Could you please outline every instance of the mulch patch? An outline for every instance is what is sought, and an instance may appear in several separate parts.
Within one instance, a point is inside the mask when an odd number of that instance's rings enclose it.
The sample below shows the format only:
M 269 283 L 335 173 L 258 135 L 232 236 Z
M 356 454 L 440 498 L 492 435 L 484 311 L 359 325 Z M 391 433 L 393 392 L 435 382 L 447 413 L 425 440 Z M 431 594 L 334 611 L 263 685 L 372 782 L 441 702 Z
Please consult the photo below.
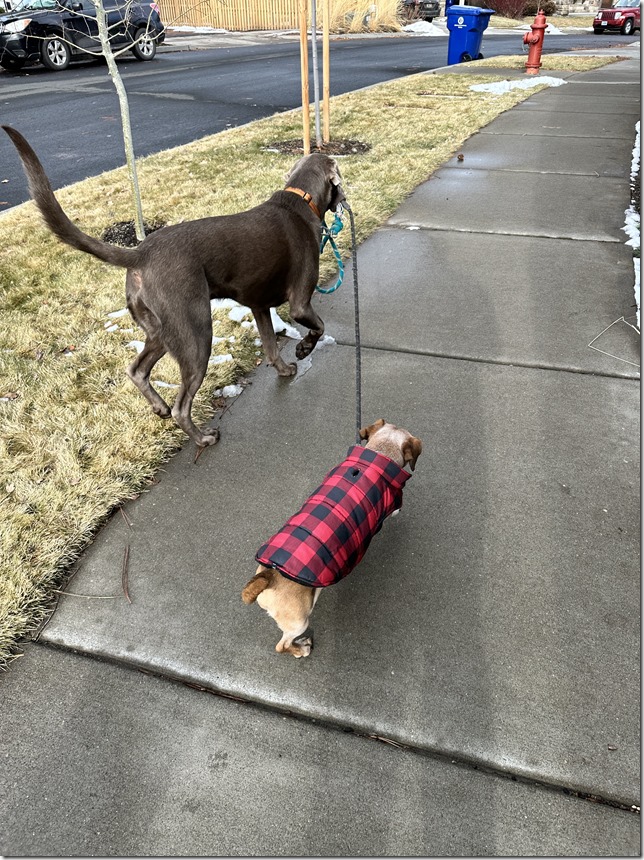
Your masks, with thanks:
M 103 241 L 113 244 L 126 247 L 136 247 L 139 243 L 136 234 L 134 221 L 122 221 L 109 226 L 104 231 L 101 237 Z M 165 226 L 165 223 L 159 222 L 148 222 L 144 221 L 144 229 L 146 236 Z
M 322 144 L 318 147 L 314 141 L 311 141 L 311 152 L 321 152 L 329 155 L 346 156 L 358 154 L 363 154 L 371 150 L 371 145 L 357 140 L 345 139 L 337 139 Z M 283 154 L 302 155 L 304 151 L 303 143 L 303 139 L 288 140 L 270 143 L 265 148 L 266 150 L 277 151 Z

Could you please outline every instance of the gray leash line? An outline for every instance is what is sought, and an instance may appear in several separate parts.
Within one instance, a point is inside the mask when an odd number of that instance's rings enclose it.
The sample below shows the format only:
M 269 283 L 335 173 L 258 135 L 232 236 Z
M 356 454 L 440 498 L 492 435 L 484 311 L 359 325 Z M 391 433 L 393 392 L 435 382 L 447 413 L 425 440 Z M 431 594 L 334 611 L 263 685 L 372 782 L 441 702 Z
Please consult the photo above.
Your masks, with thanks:
M 361 412 L 361 399 L 362 395 L 361 390 L 361 348 L 360 337 L 359 306 L 357 260 L 357 249 L 355 225 L 353 211 L 345 199 L 341 205 L 348 211 L 350 218 L 351 229 L 354 299 L 354 322 L 355 342 L 356 352 L 355 356 L 356 390 L 356 442 L 361 443 L 360 432 L 362 427 Z

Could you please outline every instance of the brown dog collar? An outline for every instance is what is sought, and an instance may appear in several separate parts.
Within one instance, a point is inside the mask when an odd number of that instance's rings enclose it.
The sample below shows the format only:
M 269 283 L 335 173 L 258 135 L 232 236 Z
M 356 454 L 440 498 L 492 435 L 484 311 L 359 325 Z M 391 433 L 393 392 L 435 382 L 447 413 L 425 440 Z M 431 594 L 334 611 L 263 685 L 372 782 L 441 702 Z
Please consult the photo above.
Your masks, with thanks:
M 311 196 L 310 193 L 304 191 L 298 188 L 289 186 L 283 190 L 294 193 L 301 197 L 305 200 L 311 209 L 321 221 L 322 217 L 318 208 Z

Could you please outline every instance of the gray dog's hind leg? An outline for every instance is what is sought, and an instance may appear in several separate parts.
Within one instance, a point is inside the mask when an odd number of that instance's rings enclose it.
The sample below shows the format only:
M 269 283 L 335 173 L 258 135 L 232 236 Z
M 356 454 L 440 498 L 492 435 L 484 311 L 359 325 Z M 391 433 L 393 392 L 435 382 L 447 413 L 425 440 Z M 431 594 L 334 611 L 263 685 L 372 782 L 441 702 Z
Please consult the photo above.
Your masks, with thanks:
M 315 347 L 318 341 L 324 333 L 324 324 L 311 305 L 310 300 L 304 304 L 295 303 L 291 303 L 290 308 L 291 315 L 296 322 L 309 328 L 309 332 L 298 344 L 296 348 L 296 356 L 299 361 L 309 355 Z
M 162 418 L 169 418 L 171 413 L 170 407 L 150 384 L 149 378 L 151 370 L 167 351 L 165 347 L 155 337 L 148 337 L 142 351 L 126 370 L 129 377 L 143 395 L 150 403 L 155 414 Z
M 260 308 L 250 307 L 255 319 L 268 363 L 273 365 L 280 376 L 291 377 L 297 372 L 297 365 L 293 363 L 288 364 L 281 358 L 269 310 Z
M 197 344 L 187 349 L 185 354 L 179 358 L 182 382 L 172 409 L 172 417 L 176 422 L 199 447 L 204 447 L 212 445 L 219 441 L 220 435 L 218 429 L 208 434 L 204 434 L 192 421 L 191 412 L 193 400 L 206 374 L 211 345 L 211 335 L 206 346 Z

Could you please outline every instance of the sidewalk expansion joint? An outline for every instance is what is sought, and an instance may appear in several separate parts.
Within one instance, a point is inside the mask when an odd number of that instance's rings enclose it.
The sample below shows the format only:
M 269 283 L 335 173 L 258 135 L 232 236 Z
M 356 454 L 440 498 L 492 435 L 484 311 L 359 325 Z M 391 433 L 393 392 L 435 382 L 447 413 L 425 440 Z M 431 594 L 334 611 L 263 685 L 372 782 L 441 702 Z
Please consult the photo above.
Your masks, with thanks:
M 485 759 L 453 751 L 415 746 L 402 741 L 373 734 L 367 730 L 340 721 L 316 717 L 277 704 L 235 694 L 213 687 L 207 687 L 177 676 L 148 668 L 114 657 L 79 651 L 59 644 L 38 642 L 36 647 L 44 647 L 54 651 L 71 652 L 82 658 L 88 659 L 147 675 L 172 684 L 176 684 L 223 699 L 231 700 L 239 704 L 272 714 L 278 714 L 299 723 L 312 724 L 324 729 L 371 741 L 466 770 L 479 771 L 491 777 L 508 780 L 556 794 L 574 797 L 580 800 L 616 809 L 640 816 L 640 807 L 634 803 L 589 792 L 579 787 L 566 786 L 562 783 L 550 782 L 496 766 Z
M 489 235 L 516 236 L 528 238 L 541 238 L 557 240 L 613 244 L 623 244 L 623 240 L 619 238 L 576 235 L 568 235 L 543 232 L 533 232 L 510 230 L 488 230 L 465 227 L 429 225 L 423 225 L 413 221 L 405 222 L 388 222 L 381 226 L 386 229 L 396 229 L 418 231 L 418 230 L 427 231 L 461 233 L 477 235 Z M 577 176 L 584 177 L 584 174 L 570 174 Z
M 617 379 L 632 383 L 640 384 L 640 375 L 630 375 L 625 373 L 591 370 L 580 368 L 567 367 L 527 361 L 512 361 L 490 357 L 485 358 L 461 354 L 448 353 L 439 351 L 423 350 L 400 347 L 391 347 L 373 344 L 362 340 L 361 345 L 362 349 L 368 349 L 390 353 L 415 355 L 425 357 L 447 359 L 451 360 L 529 369 L 577 374 L 605 378 Z M 347 341 L 336 338 L 336 343 L 340 346 L 355 348 L 355 342 Z

